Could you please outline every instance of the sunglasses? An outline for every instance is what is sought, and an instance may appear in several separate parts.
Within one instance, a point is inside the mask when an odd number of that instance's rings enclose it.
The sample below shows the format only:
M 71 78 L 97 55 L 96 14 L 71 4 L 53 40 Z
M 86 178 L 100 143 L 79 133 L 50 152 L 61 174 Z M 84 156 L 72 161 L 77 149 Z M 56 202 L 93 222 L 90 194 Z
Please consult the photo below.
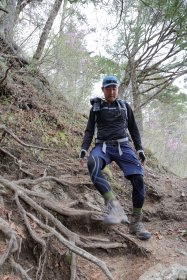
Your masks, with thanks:
M 112 83 L 117 84 L 117 81 L 115 80 L 107 80 L 103 83 L 106 84 Z

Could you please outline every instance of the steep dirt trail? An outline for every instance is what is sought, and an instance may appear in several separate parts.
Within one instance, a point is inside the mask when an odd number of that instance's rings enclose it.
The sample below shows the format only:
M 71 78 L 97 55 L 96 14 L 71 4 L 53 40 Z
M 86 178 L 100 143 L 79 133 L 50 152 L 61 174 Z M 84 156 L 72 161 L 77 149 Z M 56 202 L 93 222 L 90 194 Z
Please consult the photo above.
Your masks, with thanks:
M 76 257 L 54 234 L 54 229 L 69 241 L 105 262 L 113 276 L 113 280 L 138 280 L 140 276 L 152 266 L 158 264 L 166 265 L 178 263 L 187 267 L 187 180 L 182 180 L 159 166 L 148 151 L 146 152 L 147 158 L 147 164 L 145 168 L 145 181 L 147 188 L 147 193 L 144 210 L 144 222 L 146 226 L 152 233 L 151 239 L 145 242 L 139 240 L 128 233 L 128 227 L 124 225 L 109 227 L 103 226 L 102 217 L 104 202 L 91 183 L 86 166 L 81 167 L 77 159 L 85 126 L 86 117 L 79 114 L 72 115 L 72 110 L 63 99 L 61 94 L 53 100 L 49 98 L 53 96 L 49 84 L 39 72 L 28 72 L 18 58 L 12 59 L 12 66 L 9 79 L 1 86 L 0 103 L 0 125 L 1 132 L 0 159 L 0 217 L 4 222 L 4 229 L 0 221 L 0 280 L 20 280 L 22 274 L 22 279 L 69 280 L 76 269 L 77 280 L 103 280 L 108 279 L 99 267 L 82 257 Z M 131 187 L 115 164 L 111 164 L 110 169 L 107 176 L 116 195 L 129 216 L 131 212 Z M 18 243 L 18 247 L 15 253 L 11 245 L 10 238 L 5 229 L 13 234 L 12 244 Z M 20 266 L 28 276 L 24 277 L 20 270 Z M 5 262 L 1 265 L 2 257 L 8 256 Z M 19 138 L 21 142 L 12 137 L 11 132 Z M 12 257 L 19 265 L 13 264 Z M 39 222 L 33 219 L 33 215 L 37 218 Z M 76 236 L 77 240 L 72 239 Z
M 146 174 L 145 179 L 147 187 L 147 196 L 144 209 L 145 217 L 145 223 L 148 230 L 152 232 L 152 238 L 148 241 L 140 241 L 128 233 L 128 227 L 123 225 L 111 227 L 107 230 L 111 231 L 116 229 L 120 229 L 129 239 L 134 240 L 139 247 L 146 249 L 150 252 L 147 256 L 145 256 L 139 252 L 136 252 L 129 242 L 127 250 L 108 250 L 108 252 L 97 252 L 102 259 L 104 259 L 113 274 L 115 280 L 120 280 L 124 279 L 129 280 L 138 280 L 141 275 L 151 267 L 159 264 L 167 266 L 177 263 L 187 267 L 187 243 L 186 234 L 183 236 L 187 228 L 187 197 L 186 180 L 182 180 L 176 177 L 172 174 L 167 173 L 160 170 L 156 170 L 146 167 Z M 130 197 L 131 192 L 129 183 L 123 179 L 119 171 L 116 172 L 116 167 L 112 172 L 116 181 L 121 187 L 118 197 L 121 201 L 122 204 L 127 211 L 131 209 Z M 90 276 L 90 265 L 80 261 L 84 267 L 83 279 L 87 279 L 91 280 L 98 279 L 107 279 L 98 270 L 96 271 L 92 268 L 92 272 Z M 83 175 L 79 177 L 81 182 L 87 181 L 89 179 Z M 84 171 L 86 172 L 86 167 Z

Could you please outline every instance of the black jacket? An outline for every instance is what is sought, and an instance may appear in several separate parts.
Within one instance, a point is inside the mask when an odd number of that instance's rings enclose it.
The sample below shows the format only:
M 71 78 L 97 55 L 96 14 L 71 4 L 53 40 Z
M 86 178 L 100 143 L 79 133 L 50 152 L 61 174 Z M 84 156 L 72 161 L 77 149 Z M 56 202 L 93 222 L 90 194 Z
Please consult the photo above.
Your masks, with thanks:
M 141 150 L 142 148 L 141 139 L 139 131 L 135 120 L 133 112 L 130 106 L 127 102 L 123 101 L 124 104 L 123 109 L 119 104 L 118 98 L 114 102 L 110 103 L 103 101 L 101 102 L 100 109 L 96 113 L 93 108 L 91 108 L 87 125 L 85 132 L 81 149 L 88 150 L 92 141 L 94 135 L 96 139 L 103 140 L 115 140 L 124 138 L 128 137 L 128 130 L 132 139 L 136 150 Z

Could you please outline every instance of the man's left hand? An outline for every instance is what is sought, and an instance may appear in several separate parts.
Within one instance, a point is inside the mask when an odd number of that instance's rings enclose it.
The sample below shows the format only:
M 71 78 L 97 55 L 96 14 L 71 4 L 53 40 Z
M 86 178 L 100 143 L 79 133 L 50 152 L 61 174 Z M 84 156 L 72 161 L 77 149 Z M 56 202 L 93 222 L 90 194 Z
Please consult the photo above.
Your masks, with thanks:
M 146 159 L 145 154 L 143 150 L 138 150 L 137 152 L 142 165 L 144 164 Z

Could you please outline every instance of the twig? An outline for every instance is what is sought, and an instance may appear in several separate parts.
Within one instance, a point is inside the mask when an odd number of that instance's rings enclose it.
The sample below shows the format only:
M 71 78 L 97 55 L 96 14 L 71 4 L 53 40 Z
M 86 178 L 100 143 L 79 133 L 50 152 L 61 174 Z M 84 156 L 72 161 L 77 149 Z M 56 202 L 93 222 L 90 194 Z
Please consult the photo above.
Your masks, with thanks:
M 0 7 L 0 10 L 8 14 L 9 12 L 5 9 L 2 7 Z

